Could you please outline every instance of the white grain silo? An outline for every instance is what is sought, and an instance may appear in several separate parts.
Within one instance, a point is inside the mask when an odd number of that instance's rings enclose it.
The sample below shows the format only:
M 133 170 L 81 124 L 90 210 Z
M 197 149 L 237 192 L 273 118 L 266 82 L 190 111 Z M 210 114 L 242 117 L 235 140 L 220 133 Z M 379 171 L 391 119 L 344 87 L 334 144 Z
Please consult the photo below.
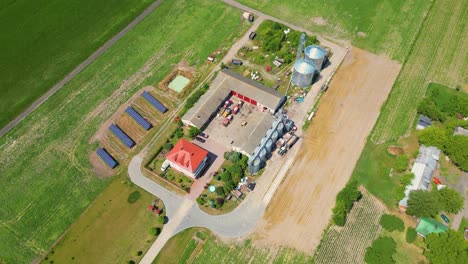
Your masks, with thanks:
M 294 64 L 292 78 L 291 82 L 295 85 L 303 88 L 311 85 L 315 74 L 318 71 L 315 65 L 304 60 L 305 59 L 299 58 Z
M 316 45 L 311 45 L 307 47 L 306 47 L 304 51 L 305 56 L 305 60 L 309 62 L 314 64 L 316 66 L 317 70 L 321 71 L 324 64 L 326 60 L 326 56 L 327 52 L 325 49 L 320 46 Z

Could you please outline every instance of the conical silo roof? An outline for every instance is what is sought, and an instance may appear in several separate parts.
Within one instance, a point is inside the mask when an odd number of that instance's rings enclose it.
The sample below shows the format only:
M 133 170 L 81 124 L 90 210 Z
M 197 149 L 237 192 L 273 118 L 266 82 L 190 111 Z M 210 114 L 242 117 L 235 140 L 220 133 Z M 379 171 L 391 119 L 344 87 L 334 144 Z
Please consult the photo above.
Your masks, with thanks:
M 294 68 L 298 73 L 305 74 L 311 74 L 317 71 L 317 70 L 316 66 L 312 64 L 305 61 L 304 59 L 300 58 L 294 64 Z
M 304 52 L 307 57 L 311 59 L 321 59 L 325 57 L 327 52 L 326 51 L 325 49 L 320 46 L 316 45 L 311 45 L 307 47 L 306 47 Z

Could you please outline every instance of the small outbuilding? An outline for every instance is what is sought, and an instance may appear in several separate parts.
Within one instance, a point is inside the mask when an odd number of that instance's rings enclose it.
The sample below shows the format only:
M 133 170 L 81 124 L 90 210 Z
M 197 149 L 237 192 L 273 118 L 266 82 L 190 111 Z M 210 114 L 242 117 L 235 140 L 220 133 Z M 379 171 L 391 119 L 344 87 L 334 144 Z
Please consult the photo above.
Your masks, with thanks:
M 452 135 L 468 136 L 468 129 L 466 129 L 462 127 L 456 127 L 454 130 L 454 134 Z
M 430 126 L 432 122 L 432 121 L 429 117 L 422 115 L 420 115 L 417 124 L 416 129 L 418 130 L 422 130 Z
M 424 237 L 432 233 L 442 233 L 447 231 L 448 227 L 432 218 L 421 218 L 418 223 L 416 227 L 416 231 L 420 236 Z

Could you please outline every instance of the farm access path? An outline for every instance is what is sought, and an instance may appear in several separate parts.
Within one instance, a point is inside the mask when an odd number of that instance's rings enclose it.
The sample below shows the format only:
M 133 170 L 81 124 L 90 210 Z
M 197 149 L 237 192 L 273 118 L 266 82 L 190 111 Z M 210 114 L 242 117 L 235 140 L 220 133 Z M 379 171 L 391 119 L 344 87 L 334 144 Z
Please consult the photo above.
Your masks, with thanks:
M 301 148 L 301 141 L 284 157 L 275 154 L 270 160 L 263 174 L 257 181 L 255 191 L 251 192 L 239 206 L 230 213 L 222 215 L 210 215 L 201 210 L 196 202 L 188 196 L 180 196 L 166 189 L 143 175 L 142 168 L 145 155 L 151 145 L 166 127 L 166 123 L 143 150 L 132 159 L 128 168 L 129 177 L 133 183 L 164 201 L 168 221 L 157 240 L 156 240 L 139 263 L 151 264 L 167 241 L 173 236 L 187 228 L 194 227 L 204 227 L 223 237 L 230 238 L 238 238 L 249 234 L 265 212 L 266 208 L 294 161 L 297 154 Z M 322 78 L 312 86 L 311 90 L 305 98 L 303 103 L 295 103 L 294 108 L 290 110 L 288 114 L 295 122 L 297 127 L 302 127 L 308 112 L 313 106 L 322 86 L 328 78 L 328 76 L 332 76 L 342 62 L 347 52 L 343 47 L 317 36 L 321 44 L 332 49 L 334 55 L 330 60 L 330 65 L 322 71 Z M 256 19 L 251 27 L 231 48 L 223 59 L 210 73 L 202 83 L 212 77 L 216 71 L 220 69 L 221 63 L 227 63 L 236 56 L 237 51 L 247 42 L 250 31 L 254 30 L 266 19 L 273 20 L 286 25 L 294 29 L 302 31 L 312 35 L 313 33 L 309 31 L 255 11 Z M 184 105 L 185 101 L 180 104 L 179 109 Z M 297 134 L 301 136 L 302 131 L 300 129 Z
M 119 32 L 113 37 L 105 43 L 85 60 L 74 69 L 60 81 L 56 84 L 43 95 L 35 101 L 24 111 L 4 127 L 0 129 L 0 138 L 2 137 L 17 125 L 31 113 L 41 105 L 49 98 L 59 90 L 72 79 L 83 70 L 92 63 L 100 56 L 111 47 L 127 33 L 159 6 L 163 0 L 157 0 L 146 9 L 123 29 Z

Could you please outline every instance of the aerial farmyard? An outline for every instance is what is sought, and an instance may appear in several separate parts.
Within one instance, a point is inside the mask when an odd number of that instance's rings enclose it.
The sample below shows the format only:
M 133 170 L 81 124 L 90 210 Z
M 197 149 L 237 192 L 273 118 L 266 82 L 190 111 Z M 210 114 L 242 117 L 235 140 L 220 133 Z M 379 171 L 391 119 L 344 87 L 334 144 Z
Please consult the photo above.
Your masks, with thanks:
M 453 0 L 399 0 L 313 1 L 245 0 L 39 1 L 23 0 L 0 4 L 1 53 L 0 94 L 0 263 L 224 263 L 468 263 L 468 94 L 467 77 L 468 45 L 466 31 L 468 2 Z

